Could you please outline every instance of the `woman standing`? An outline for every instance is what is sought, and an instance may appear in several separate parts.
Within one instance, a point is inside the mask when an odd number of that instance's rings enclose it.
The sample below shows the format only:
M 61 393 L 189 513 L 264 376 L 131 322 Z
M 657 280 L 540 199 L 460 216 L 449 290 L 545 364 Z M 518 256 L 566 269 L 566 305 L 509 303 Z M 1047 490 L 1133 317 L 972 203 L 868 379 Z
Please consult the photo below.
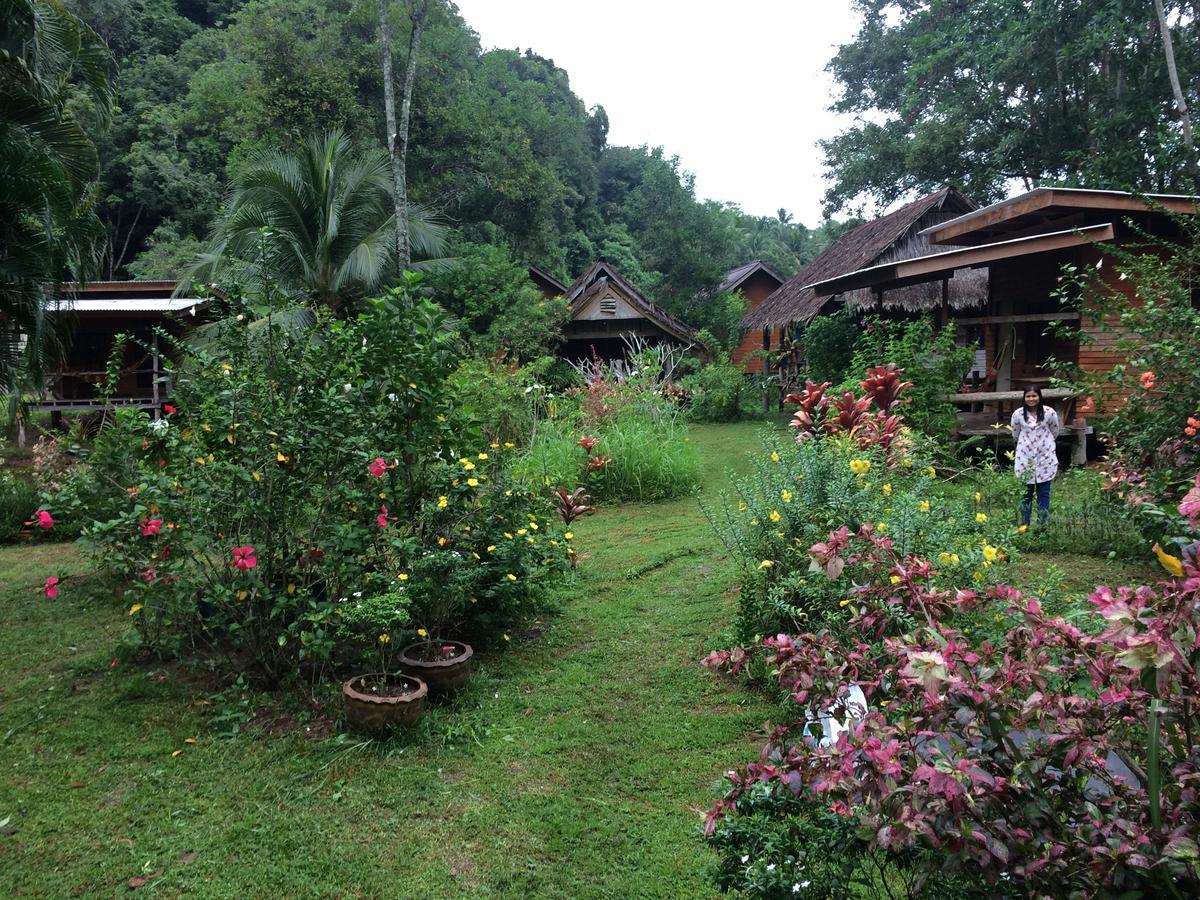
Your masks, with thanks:
M 1023 526 L 1030 523 L 1033 497 L 1036 491 L 1039 524 L 1045 524 L 1049 515 L 1051 483 L 1058 470 L 1056 438 L 1060 430 L 1060 422 L 1055 410 L 1044 405 L 1041 388 L 1028 388 L 1023 394 L 1023 407 L 1013 412 L 1010 425 L 1016 443 L 1015 474 L 1027 484 L 1025 494 L 1021 504 L 1021 518 Z

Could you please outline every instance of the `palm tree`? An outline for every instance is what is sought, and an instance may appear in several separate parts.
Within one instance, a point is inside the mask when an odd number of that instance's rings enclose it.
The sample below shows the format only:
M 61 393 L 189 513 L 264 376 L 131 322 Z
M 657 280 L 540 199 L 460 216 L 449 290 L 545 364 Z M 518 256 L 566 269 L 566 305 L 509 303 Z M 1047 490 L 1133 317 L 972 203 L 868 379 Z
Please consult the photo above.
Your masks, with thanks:
M 0 181 L 0 391 L 18 391 L 22 377 L 36 381 L 51 353 L 57 350 L 63 317 L 54 317 L 53 325 L 45 315 L 47 301 L 60 279 L 87 280 L 99 267 L 104 246 L 102 225 L 93 211 L 99 161 L 87 128 L 106 125 L 112 104 L 112 58 L 102 40 L 58 0 L 0 0 Z M 69 100 L 88 100 L 84 113 L 91 121 L 82 123 L 72 110 L 83 108 Z
M 268 281 L 296 294 L 337 309 L 351 296 L 380 287 L 391 274 L 393 216 L 388 155 L 378 150 L 356 153 L 347 137 L 338 130 L 321 138 L 309 138 L 295 156 L 278 150 L 259 152 L 236 177 L 224 214 L 215 227 L 209 250 L 192 269 L 191 276 L 211 281 L 218 271 L 234 272 L 244 279 Z M 427 259 L 410 267 L 415 270 L 436 268 L 448 262 L 439 258 L 446 244 L 446 227 L 424 208 L 409 203 L 409 231 L 414 251 Z

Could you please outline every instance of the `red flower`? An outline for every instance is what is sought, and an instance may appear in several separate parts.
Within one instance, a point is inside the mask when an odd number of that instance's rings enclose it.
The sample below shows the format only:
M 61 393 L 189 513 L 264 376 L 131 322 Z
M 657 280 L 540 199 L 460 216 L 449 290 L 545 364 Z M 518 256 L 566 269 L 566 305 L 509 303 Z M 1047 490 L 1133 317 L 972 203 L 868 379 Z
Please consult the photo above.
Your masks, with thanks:
M 54 521 L 49 511 L 42 509 L 35 513 L 39 526 L 44 529 L 50 529 L 54 526 Z
M 598 470 L 606 466 L 611 460 L 607 457 L 595 457 L 588 460 L 587 470 L 590 472 Z
M 578 445 L 590 454 L 593 449 L 597 446 L 599 442 L 598 438 L 591 436 L 586 436 L 578 441 Z
M 851 811 L 848 805 L 841 801 L 835 801 L 828 807 L 829 811 L 835 814 L 843 816 L 847 816 L 851 815 Z
M 385 461 L 382 457 L 377 457 L 369 464 L 368 469 L 371 475 L 377 478 L 381 478 L 385 473 L 388 467 Z
M 162 408 L 164 413 L 168 416 L 177 412 L 177 409 L 173 406 L 169 404 L 164 404 Z
M 52 599 L 56 598 L 58 594 L 58 584 L 60 579 L 56 577 L 48 577 L 45 581 L 43 588 L 44 594 L 47 598 Z
M 388 508 L 386 504 L 381 504 L 381 512 L 376 517 L 376 522 L 381 529 L 386 528 L 388 524 Z
M 234 567 L 240 570 L 249 570 L 255 568 L 257 564 L 254 547 L 250 546 L 234 547 L 232 551 Z
M 163 523 L 161 519 L 154 519 L 146 518 L 141 521 L 142 530 L 142 535 L 147 537 L 155 535 L 159 533 Z
M 1142 374 L 1139 379 L 1142 385 L 1145 390 L 1153 390 L 1155 383 L 1155 374 L 1151 371 L 1147 371 Z

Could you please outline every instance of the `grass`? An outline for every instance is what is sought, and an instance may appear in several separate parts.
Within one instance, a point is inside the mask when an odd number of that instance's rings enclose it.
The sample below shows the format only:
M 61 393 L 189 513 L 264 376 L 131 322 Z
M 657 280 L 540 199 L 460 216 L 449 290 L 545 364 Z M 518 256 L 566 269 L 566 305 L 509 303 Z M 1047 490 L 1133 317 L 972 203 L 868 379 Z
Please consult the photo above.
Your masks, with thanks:
M 703 672 L 696 662 L 733 619 L 735 573 L 700 514 L 694 496 L 654 505 L 608 505 L 573 528 L 585 558 L 562 614 L 519 633 L 503 652 L 487 653 L 470 688 L 452 704 L 431 709 L 412 733 L 385 741 L 362 740 L 329 727 L 336 695 L 319 694 L 320 709 L 293 696 L 291 703 L 214 683 L 196 671 L 112 662 L 129 620 L 115 600 L 86 597 L 86 568 L 71 546 L 42 544 L 0 550 L 0 638 L 8 668 L 0 684 L 0 882 L 7 896 L 107 895 L 125 890 L 131 878 L 151 877 L 139 893 L 167 896 L 394 896 L 693 897 L 713 895 L 709 853 L 695 837 L 698 817 L 723 769 L 758 756 L 757 728 L 774 712 L 767 699 Z M 726 484 L 726 467 L 746 472 L 761 424 L 694 427 L 703 492 Z M 1072 587 L 1137 575 L 1137 570 L 1089 557 L 1023 554 L 1017 570 L 1033 581 L 1052 563 L 1067 573 Z M 42 598 L 35 589 L 48 573 L 75 576 L 55 602 Z
M 139 890 L 153 894 L 401 896 L 687 897 L 711 895 L 708 852 L 694 837 L 698 816 L 723 768 L 757 754 L 751 735 L 769 713 L 766 701 L 702 672 L 696 662 L 732 614 L 732 573 L 690 496 L 656 506 L 610 506 L 575 527 L 579 547 L 591 554 L 561 615 L 484 660 L 470 690 L 451 706 L 433 709 L 412 736 L 381 742 L 342 736 L 306 737 L 303 725 L 283 738 L 268 735 L 297 711 L 250 712 L 269 699 L 215 688 L 178 669 L 109 664 L 128 620 L 113 600 L 81 600 L 74 584 L 51 602 L 34 591 L 49 570 L 82 576 L 86 569 L 68 545 L 0 549 L 0 640 L 10 666 L 0 692 L 0 817 L 14 833 L 0 837 L 0 882 L 11 896 L 107 895 L 124 889 L 131 878 L 163 873 Z M 756 447 L 755 426 L 701 426 L 693 430 L 706 490 L 723 483 L 722 470 Z M 319 734 L 324 726 L 319 710 L 308 722 Z

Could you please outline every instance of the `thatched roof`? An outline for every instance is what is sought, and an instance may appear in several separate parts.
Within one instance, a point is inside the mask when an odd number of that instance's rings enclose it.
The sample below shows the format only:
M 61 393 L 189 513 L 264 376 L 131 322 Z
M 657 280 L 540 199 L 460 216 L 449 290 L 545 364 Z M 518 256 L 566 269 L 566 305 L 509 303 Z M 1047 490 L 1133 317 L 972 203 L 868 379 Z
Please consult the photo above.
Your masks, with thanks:
M 529 277 L 536 287 L 549 297 L 565 295 L 567 286 L 544 270 L 534 265 L 528 265 L 528 271 Z
M 760 260 L 754 260 L 736 267 L 726 272 L 721 283 L 704 295 L 712 297 L 737 290 L 752 276 L 761 271 L 774 280 L 780 286 L 786 280 Z
M 693 328 L 648 300 L 609 263 L 601 259 L 588 268 L 566 291 L 565 296 L 570 305 L 573 316 L 585 307 L 589 301 L 609 283 L 613 284 L 631 305 L 648 320 L 654 323 L 665 332 L 686 343 L 700 344 Z
M 914 256 L 930 252 L 928 239 L 919 235 L 917 226 L 931 213 L 941 213 L 948 219 L 975 210 L 977 205 L 951 187 L 942 188 L 871 222 L 866 223 L 838 238 L 799 272 L 742 319 L 745 328 L 759 328 L 807 321 L 817 315 L 825 304 L 840 299 L 836 297 L 818 297 L 811 288 L 812 284 L 864 268 L 885 260 L 894 252 L 907 253 Z

